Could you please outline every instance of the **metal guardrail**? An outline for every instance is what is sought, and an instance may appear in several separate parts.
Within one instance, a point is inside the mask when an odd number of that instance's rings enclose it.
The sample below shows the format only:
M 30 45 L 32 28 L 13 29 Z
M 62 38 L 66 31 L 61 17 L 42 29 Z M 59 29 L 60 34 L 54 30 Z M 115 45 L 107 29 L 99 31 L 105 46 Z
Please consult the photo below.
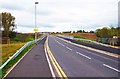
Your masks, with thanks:
M 3 64 L 2 65 L 1 67 L 0 65 L 0 70 L 4 68 L 9 62 L 17 57 L 24 49 L 32 44 L 34 44 L 34 43 L 39 41 L 43 39 L 45 36 L 42 36 L 41 38 L 31 41 L 27 43 L 22 47 L 14 54 Z
M 107 47 L 111 46 L 106 44 L 101 43 L 91 40 L 79 38 L 74 38 L 75 40 L 79 40 L 87 42 L 89 42 L 101 45 L 105 46 L 109 46 Z
M 64 38 L 65 38 L 77 40 L 86 41 L 84 42 L 89 42 L 101 45 L 111 47 L 110 45 L 105 44 L 101 43 L 91 40 L 79 38 L 75 38 L 72 36 L 61 35 L 57 35 Z

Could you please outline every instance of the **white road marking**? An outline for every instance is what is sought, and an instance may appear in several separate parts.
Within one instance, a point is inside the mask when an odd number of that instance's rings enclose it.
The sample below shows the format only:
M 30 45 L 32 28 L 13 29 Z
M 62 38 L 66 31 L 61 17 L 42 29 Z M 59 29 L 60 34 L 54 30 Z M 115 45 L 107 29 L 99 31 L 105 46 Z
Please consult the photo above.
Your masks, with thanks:
M 65 47 L 68 49 L 72 51 L 72 49 L 68 47 Z
M 91 59 L 91 58 L 81 53 L 77 52 L 76 53 L 82 56 L 88 58 L 86 59 Z
M 3 79 L 8 76 L 8 73 L 9 75 L 11 71 L 20 63 L 23 59 L 34 47 L 34 46 L 30 49 L 18 60 L 11 68 L 5 75 L 2 79 Z
M 70 44 L 78 46 L 84 48 L 97 52 L 103 54 L 114 57 L 119 58 L 120 58 L 120 55 L 111 53 L 106 51 L 101 50 L 90 47 L 89 47 L 82 45 L 71 42 L 69 42 L 69 41 L 62 38 L 58 38 Z
M 51 65 L 50 60 L 47 53 L 45 45 L 44 46 L 45 53 L 49 67 L 53 78 L 56 79 L 56 78 L 55 74 Z
M 83 51 L 87 51 L 86 52 L 94 55 L 105 59 L 110 60 L 114 62 L 119 63 L 118 61 L 105 57 L 104 56 L 93 53 L 87 50 L 83 50 L 82 48 Z M 63 41 L 61 38 L 57 37 L 59 39 Z M 74 44 L 68 43 L 72 45 Z M 65 41 L 64 40 L 64 42 L 65 42 Z M 67 43 L 67 42 L 66 41 L 66 43 Z M 78 46 L 78 45 L 77 44 L 77 46 Z M 80 46 L 79 45 L 79 47 L 80 47 Z M 84 48 L 84 47 L 83 46 L 83 48 Z M 87 49 L 87 48 L 86 47 L 86 49 Z M 93 51 L 94 51 L 94 50 L 93 49 Z M 105 53 L 105 55 L 106 55 L 106 54 Z M 109 55 L 108 54 L 108 56 L 109 56 Z
M 54 39 L 56 42 L 64 47 L 64 46 L 66 46 L 61 43 Z
M 60 44 L 64 47 L 66 45 Z
M 80 52 L 75 52 L 78 54 Z
M 120 72 L 120 70 L 117 69 L 105 64 L 102 65 L 104 66 L 111 69 L 115 71 Z

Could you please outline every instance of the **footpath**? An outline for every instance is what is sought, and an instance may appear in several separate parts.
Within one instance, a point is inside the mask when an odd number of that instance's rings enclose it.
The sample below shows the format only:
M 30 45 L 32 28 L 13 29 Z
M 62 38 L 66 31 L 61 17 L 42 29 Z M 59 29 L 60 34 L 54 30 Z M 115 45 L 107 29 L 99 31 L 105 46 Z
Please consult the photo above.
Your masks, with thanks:
M 6 79 L 8 79 L 12 78 L 10 79 L 16 78 L 14 79 L 19 78 L 24 78 L 22 79 L 27 78 L 34 78 L 32 79 L 39 77 L 37 78 L 41 77 L 45 77 L 49 78 L 48 77 L 52 78 L 52 77 L 48 63 L 45 55 L 44 49 L 44 45 L 46 38 L 45 38 L 42 40 L 28 52 L 22 60 L 17 64 L 5 78 Z

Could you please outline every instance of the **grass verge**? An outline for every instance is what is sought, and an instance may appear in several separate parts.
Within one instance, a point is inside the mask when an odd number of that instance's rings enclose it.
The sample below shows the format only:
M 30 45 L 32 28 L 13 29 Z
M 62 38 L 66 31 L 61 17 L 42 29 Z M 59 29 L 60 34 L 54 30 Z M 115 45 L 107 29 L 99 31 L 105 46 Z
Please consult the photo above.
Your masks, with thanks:
M 27 47 L 14 59 L 9 62 L 2 70 L 2 74 L 0 78 L 4 77 L 4 76 L 11 67 L 24 55 L 28 50 L 32 48 L 35 44 L 33 44 Z M 1 71 L 0 70 L 0 72 L 1 72 Z
M 16 44 L 9 44 L 11 45 L 6 44 L 2 44 L 2 54 L 1 58 L 2 56 L 2 61 L 0 61 L 1 64 L 2 62 L 2 64 L 10 57 L 18 50 L 26 43 L 18 43 Z
M 74 38 L 80 38 L 85 39 L 85 37 L 81 36 L 74 36 Z
M 93 41 L 89 40 L 85 41 L 87 40 L 77 40 L 78 42 L 82 42 L 91 44 L 95 44 Z

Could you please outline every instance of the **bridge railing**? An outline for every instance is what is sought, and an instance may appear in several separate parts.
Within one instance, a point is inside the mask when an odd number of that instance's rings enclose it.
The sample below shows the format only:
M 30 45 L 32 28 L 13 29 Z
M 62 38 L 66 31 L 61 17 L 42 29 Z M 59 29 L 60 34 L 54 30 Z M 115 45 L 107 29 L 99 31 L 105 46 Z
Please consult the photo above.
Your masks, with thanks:
M 0 66 L 0 70 L 4 68 L 10 61 L 14 59 L 27 47 L 35 43 L 36 42 L 37 42 L 43 39 L 45 36 L 42 36 L 41 38 L 28 42 L 23 46 L 14 54 L 10 57 L 9 58 L 5 63 Z

